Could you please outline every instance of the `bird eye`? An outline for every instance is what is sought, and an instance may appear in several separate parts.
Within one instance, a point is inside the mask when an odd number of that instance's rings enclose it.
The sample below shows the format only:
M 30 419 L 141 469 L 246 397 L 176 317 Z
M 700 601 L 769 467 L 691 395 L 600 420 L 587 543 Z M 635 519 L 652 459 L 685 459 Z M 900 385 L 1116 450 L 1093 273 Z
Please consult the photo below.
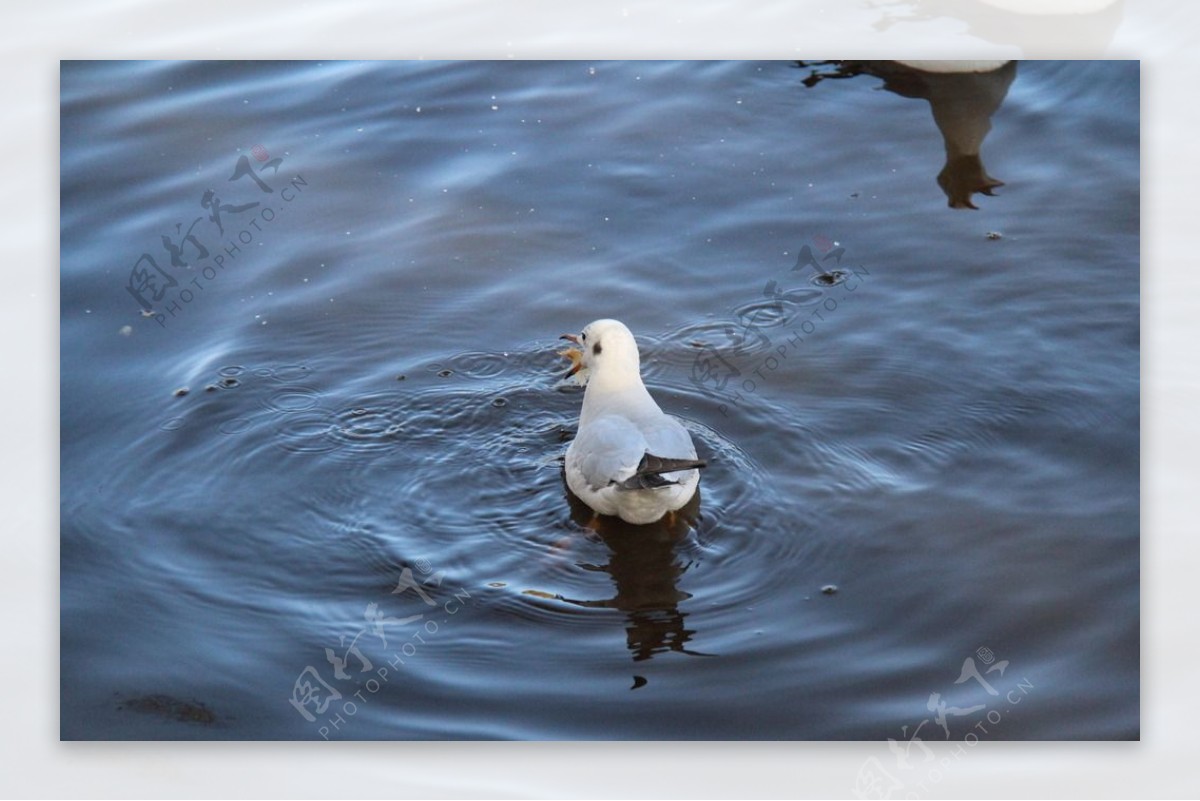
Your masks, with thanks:
M 581 336 L 581 341 L 586 342 L 586 333 L 582 333 Z

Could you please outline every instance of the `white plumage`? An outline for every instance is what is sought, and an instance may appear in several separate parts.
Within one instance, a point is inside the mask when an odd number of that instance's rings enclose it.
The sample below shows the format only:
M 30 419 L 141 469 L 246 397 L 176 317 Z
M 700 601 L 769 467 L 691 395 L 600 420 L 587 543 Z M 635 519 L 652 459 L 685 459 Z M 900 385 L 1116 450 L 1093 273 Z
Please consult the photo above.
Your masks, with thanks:
M 565 464 L 566 480 L 571 491 L 597 513 L 617 516 L 631 524 L 648 524 L 660 520 L 665 514 L 683 507 L 695 493 L 699 480 L 698 468 L 703 467 L 687 430 L 674 418 L 663 413 L 644 386 L 640 374 L 640 358 L 634 337 L 626 326 L 615 320 L 602 319 L 589 324 L 580 335 L 563 335 L 579 346 L 580 350 L 566 352 L 576 363 L 573 372 L 586 387 L 577 434 L 567 451 Z

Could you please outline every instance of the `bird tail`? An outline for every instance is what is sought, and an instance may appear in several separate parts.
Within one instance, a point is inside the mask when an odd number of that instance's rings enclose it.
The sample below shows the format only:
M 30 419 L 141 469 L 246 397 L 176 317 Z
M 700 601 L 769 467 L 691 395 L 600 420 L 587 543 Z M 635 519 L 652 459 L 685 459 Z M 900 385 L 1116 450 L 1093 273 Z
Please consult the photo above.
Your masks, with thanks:
M 630 490 L 645 489 L 651 489 L 674 485 L 679 482 L 666 479 L 663 474 L 702 468 L 706 467 L 706 461 L 697 459 L 679 459 L 659 457 L 647 452 L 643 457 L 637 469 L 633 475 L 618 484 L 621 488 Z

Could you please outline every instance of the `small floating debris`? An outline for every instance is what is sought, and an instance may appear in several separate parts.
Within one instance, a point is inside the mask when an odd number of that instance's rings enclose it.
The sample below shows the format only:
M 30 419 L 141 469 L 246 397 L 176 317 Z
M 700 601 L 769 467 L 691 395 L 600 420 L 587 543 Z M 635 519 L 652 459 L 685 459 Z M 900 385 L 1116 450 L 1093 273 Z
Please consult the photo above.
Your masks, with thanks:
M 644 677 L 636 675 L 633 676 L 634 682 L 630 689 L 635 690 L 641 687 L 646 685 L 649 681 Z
M 526 589 L 521 594 L 549 600 L 561 600 L 561 596 L 557 594 L 539 590 L 531 589 Z
M 189 387 L 184 386 L 176 389 L 172 394 L 176 397 L 182 397 L 187 395 L 190 391 Z
M 453 371 L 449 369 L 443 369 L 438 372 L 437 375 L 444 378 L 452 375 Z
M 406 375 L 404 374 L 398 374 L 396 378 L 397 381 L 402 381 L 406 380 Z
M 220 388 L 215 384 L 207 384 L 204 389 L 205 392 L 213 392 L 218 390 Z
M 486 586 L 493 588 L 503 588 L 507 586 L 505 582 L 496 581 L 494 582 L 489 582 Z
M 826 584 L 821 589 L 822 594 L 827 595 L 835 595 L 838 591 L 838 587 L 833 584 Z
M 217 715 L 204 704 L 200 702 L 188 702 L 166 695 L 159 694 L 140 697 L 117 704 L 119 709 L 160 716 L 181 722 L 211 725 L 217 722 Z
M 239 386 L 240 382 L 231 376 L 224 376 L 219 383 L 222 388 L 231 388 Z
M 119 330 L 119 334 L 123 336 L 130 336 L 133 332 L 132 326 L 128 325 L 123 325 Z
M 1002 238 L 1002 234 L 997 231 L 990 231 L 986 233 L 986 239 L 994 241 Z
M 508 405 L 508 403 L 506 399 L 499 397 L 492 400 L 492 406 L 497 407 L 504 407 Z

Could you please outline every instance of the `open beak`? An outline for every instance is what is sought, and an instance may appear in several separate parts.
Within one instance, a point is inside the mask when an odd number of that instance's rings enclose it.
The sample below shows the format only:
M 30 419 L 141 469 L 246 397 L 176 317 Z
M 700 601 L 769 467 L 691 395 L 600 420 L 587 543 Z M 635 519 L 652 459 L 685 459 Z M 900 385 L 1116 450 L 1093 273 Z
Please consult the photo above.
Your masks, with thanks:
M 579 372 L 582 367 L 582 352 L 577 348 L 567 348 L 558 352 L 558 355 L 570 360 L 572 365 L 564 377 L 570 377 Z M 576 345 L 580 344 L 579 336 L 572 334 L 564 334 L 559 338 L 567 340 Z

